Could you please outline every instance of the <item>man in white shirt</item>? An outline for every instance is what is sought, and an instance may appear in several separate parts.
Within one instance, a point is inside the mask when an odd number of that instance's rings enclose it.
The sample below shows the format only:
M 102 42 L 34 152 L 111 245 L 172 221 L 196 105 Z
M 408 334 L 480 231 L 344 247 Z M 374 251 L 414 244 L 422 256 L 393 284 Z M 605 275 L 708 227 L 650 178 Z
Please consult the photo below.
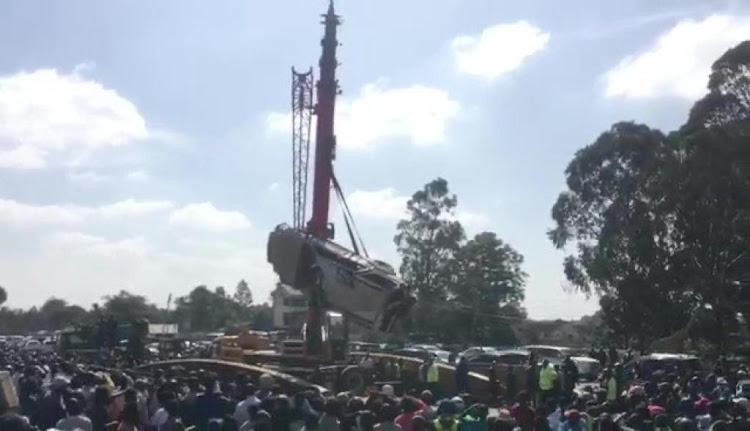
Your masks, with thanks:
M 92 431 L 92 423 L 90 419 L 83 414 L 83 407 L 77 398 L 71 398 L 66 404 L 68 416 L 58 421 L 56 425 L 56 429 L 63 431 L 72 431 L 77 430 L 88 431 Z
M 234 418 L 238 424 L 242 425 L 243 424 L 250 419 L 250 415 L 249 411 L 250 407 L 258 407 L 261 402 L 255 395 L 256 390 L 255 387 L 250 384 L 246 384 L 243 388 L 243 394 L 245 398 L 237 404 L 234 414 Z

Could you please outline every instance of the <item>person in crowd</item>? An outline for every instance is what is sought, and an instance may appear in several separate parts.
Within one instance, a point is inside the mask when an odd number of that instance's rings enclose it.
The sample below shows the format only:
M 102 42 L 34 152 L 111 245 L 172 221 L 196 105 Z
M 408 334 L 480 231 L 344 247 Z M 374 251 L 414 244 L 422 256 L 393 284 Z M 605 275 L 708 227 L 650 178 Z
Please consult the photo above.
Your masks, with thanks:
M 459 431 L 459 424 L 455 416 L 457 412 L 456 409 L 455 404 L 448 400 L 443 400 L 439 403 L 437 411 L 438 418 L 433 421 L 433 427 L 435 431 Z
M 539 371 L 539 389 L 542 403 L 545 403 L 552 398 L 554 391 L 555 385 L 559 377 L 558 373 L 546 358 L 542 363 L 541 369 Z
M 517 402 L 511 407 L 510 411 L 517 424 L 521 431 L 531 431 L 534 429 L 535 417 L 535 412 L 533 408 L 531 408 L 528 393 L 523 391 L 517 395 Z
M 464 393 L 468 392 L 469 386 L 469 368 L 468 363 L 465 357 L 461 356 L 457 364 L 456 365 L 454 373 L 456 389 L 458 393 Z
M 56 423 L 55 428 L 61 431 L 73 431 L 77 430 L 86 431 L 92 431 L 92 423 L 90 419 L 84 415 L 84 411 L 82 403 L 82 400 L 76 397 L 71 397 L 66 404 L 66 417 L 61 419 Z

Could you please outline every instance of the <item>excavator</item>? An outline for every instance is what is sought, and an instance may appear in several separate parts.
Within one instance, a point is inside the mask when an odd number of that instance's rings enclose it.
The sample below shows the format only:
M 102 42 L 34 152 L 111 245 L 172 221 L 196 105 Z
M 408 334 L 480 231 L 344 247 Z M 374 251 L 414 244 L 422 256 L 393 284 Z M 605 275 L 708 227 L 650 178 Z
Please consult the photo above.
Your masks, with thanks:
M 340 370 L 349 362 L 348 337 L 350 324 L 356 324 L 369 330 L 388 333 L 394 330 L 398 321 L 406 315 L 415 301 L 414 295 L 389 264 L 370 258 L 358 233 L 339 183 L 334 175 L 333 164 L 336 142 L 334 130 L 335 103 L 339 88 L 335 73 L 338 63 L 336 57 L 337 40 L 336 33 L 340 20 L 331 1 L 322 21 L 325 28 L 319 65 L 320 77 L 315 86 L 312 67 L 308 72 L 301 73 L 292 68 L 293 214 L 293 224 L 279 224 L 268 236 L 267 259 L 283 284 L 306 294 L 307 310 L 301 339 L 284 339 L 278 352 L 267 352 L 268 341 L 249 332 L 222 338 L 218 358 L 266 366 L 271 363 L 301 367 L 326 367 Z M 332 189 L 336 194 L 344 211 L 344 220 L 352 245 L 350 249 L 334 241 L 334 226 L 329 221 L 329 209 Z M 312 117 L 316 117 L 312 204 L 311 218 L 306 222 L 307 177 Z

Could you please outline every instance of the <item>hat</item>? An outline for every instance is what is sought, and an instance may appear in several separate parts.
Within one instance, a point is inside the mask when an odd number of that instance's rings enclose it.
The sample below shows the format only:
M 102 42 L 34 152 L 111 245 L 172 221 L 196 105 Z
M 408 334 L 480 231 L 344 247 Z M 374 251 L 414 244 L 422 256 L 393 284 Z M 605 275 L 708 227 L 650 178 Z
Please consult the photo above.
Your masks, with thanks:
M 726 385 L 728 384 L 727 380 L 723 377 L 719 377 L 716 382 L 720 385 Z
M 576 409 L 571 409 L 565 412 L 565 416 L 569 419 L 575 419 L 580 417 L 580 412 Z
M 655 416 L 659 414 L 664 413 L 664 408 L 658 405 L 650 405 L 646 408 L 648 408 L 649 413 L 651 416 Z
M 269 374 L 264 374 L 260 376 L 259 381 L 259 385 L 261 389 L 268 389 L 272 388 L 275 383 L 275 379 Z
M 382 386 L 382 393 L 388 396 L 394 396 L 395 392 L 394 388 L 393 386 L 389 384 L 386 384 Z
M 746 398 L 742 397 L 733 400 L 735 404 L 736 404 L 742 407 L 748 412 L 750 412 L 750 401 Z
M 498 411 L 498 418 L 502 419 L 506 419 L 511 418 L 511 412 L 507 409 L 503 408 Z
M 70 381 L 67 377 L 60 375 L 56 376 L 55 376 L 51 382 L 51 387 L 54 389 L 61 389 L 66 387 L 70 385 Z

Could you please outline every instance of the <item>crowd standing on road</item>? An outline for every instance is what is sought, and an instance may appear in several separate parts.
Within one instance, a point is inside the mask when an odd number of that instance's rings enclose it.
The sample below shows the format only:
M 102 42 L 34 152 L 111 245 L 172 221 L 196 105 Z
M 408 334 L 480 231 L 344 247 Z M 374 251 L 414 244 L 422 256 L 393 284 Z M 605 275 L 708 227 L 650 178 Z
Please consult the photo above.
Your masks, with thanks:
M 718 367 L 711 372 L 694 375 L 666 368 L 628 381 L 621 365 L 613 364 L 604 371 L 598 384 L 582 389 L 576 386 L 575 364 L 567 360 L 558 366 L 532 359 L 525 369 L 525 386 L 513 388 L 514 382 L 506 378 L 504 386 L 490 378 L 489 398 L 479 399 L 468 393 L 468 367 L 459 360 L 455 376 L 458 393 L 450 394 L 439 388 L 437 366 L 430 360 L 426 361 L 415 378 L 378 385 L 376 380 L 364 396 L 344 392 L 328 397 L 313 387 L 294 393 L 284 393 L 271 376 L 263 375 L 255 382 L 247 375 L 220 376 L 208 370 L 189 370 L 175 367 L 146 376 L 111 369 L 103 370 L 72 362 L 53 353 L 23 352 L 7 349 L 0 351 L 0 365 L 4 369 L 3 394 L 0 410 L 0 431 L 47 429 L 95 431 L 177 430 L 306 431 L 546 431 L 643 430 L 647 431 L 688 430 L 710 431 L 750 429 L 748 395 L 734 391 L 734 385 L 748 374 L 747 370 Z M 382 364 L 369 358 L 374 369 L 398 373 L 400 369 L 397 363 Z

